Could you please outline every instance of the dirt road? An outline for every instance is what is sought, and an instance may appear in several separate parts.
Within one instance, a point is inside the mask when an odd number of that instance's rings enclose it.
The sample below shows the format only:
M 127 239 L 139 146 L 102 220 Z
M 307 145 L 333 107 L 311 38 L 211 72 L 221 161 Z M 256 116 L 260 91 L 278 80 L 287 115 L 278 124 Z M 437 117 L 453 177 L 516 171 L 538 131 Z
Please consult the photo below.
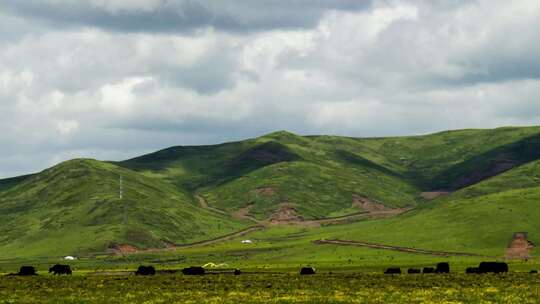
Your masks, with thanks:
M 126 245 L 118 245 L 114 247 L 108 249 L 113 253 L 119 255 L 139 253 L 153 253 L 167 251 L 173 251 L 179 249 L 183 249 L 188 248 L 205 246 L 229 240 L 248 234 L 252 232 L 265 229 L 267 227 L 261 226 L 253 226 L 225 235 L 212 239 L 186 244 L 171 244 L 170 242 L 166 248 L 157 248 L 139 249 L 132 246 Z
M 232 233 L 216 238 L 208 240 L 193 243 L 187 244 L 181 244 L 172 246 L 174 250 L 175 249 L 186 248 L 204 246 L 233 239 L 240 236 L 243 236 L 252 232 L 262 230 L 266 228 L 267 227 L 261 226 L 254 226 Z
M 230 216 L 228 213 L 222 210 L 215 208 L 209 206 L 205 198 L 199 195 L 194 196 L 196 197 L 199 203 L 199 206 L 204 209 L 212 211 L 218 213 L 222 215 Z
M 453 256 L 483 256 L 481 255 L 472 253 L 456 252 L 437 251 L 405 247 L 388 245 L 358 241 L 342 240 L 318 240 L 313 243 L 322 245 L 327 244 L 333 245 L 348 246 L 355 246 L 372 248 L 376 249 L 380 249 L 397 251 L 416 254 L 420 254 L 436 256 L 442 256 L 446 257 Z
M 270 220 L 260 221 L 248 214 L 250 208 L 246 208 L 235 214 L 230 214 L 225 211 L 209 206 L 204 197 L 195 195 L 201 208 L 223 215 L 234 218 L 250 220 L 256 223 L 256 225 L 225 235 L 213 239 L 187 244 L 175 244 L 169 243 L 166 248 L 157 248 L 141 249 L 128 245 L 119 245 L 109 248 L 113 253 L 121 255 L 136 253 L 146 253 L 166 251 L 173 251 L 177 249 L 205 246 L 233 239 L 250 233 L 256 231 L 265 229 L 277 225 Z M 412 210 L 412 208 L 398 208 L 394 209 L 382 209 L 363 211 L 337 217 L 309 220 L 300 220 L 286 223 L 289 225 L 298 225 L 308 227 L 316 227 L 327 224 L 340 224 L 349 222 L 360 219 L 371 218 L 381 218 L 395 216 Z

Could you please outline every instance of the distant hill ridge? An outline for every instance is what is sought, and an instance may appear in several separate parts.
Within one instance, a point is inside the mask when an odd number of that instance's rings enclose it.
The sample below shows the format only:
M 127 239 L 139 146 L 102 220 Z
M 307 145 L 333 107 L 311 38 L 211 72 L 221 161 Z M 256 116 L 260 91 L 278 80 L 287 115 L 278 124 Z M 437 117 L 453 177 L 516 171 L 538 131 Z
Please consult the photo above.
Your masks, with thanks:
M 489 194 L 529 184 L 535 187 L 537 182 L 534 178 L 517 181 L 511 173 L 515 170 L 523 170 L 540 159 L 540 127 L 506 127 L 487 130 L 476 129 L 449 131 L 421 136 L 377 138 L 359 138 L 332 136 L 302 136 L 282 131 L 251 139 L 217 145 L 173 147 L 121 162 L 107 162 L 85 159 L 67 161 L 37 174 L 0 180 L 0 247 L 2 256 L 34 256 L 59 254 L 101 252 L 118 245 L 129 245 L 138 248 L 156 248 L 202 241 L 232 233 L 271 219 L 275 221 L 314 220 L 339 217 L 364 211 L 362 206 L 383 206 L 388 210 L 402 208 L 425 208 L 425 192 L 457 192 L 453 197 Z M 124 198 L 119 199 L 120 175 L 124 184 Z M 491 179 L 499 185 L 492 188 L 481 186 Z M 358 204 L 358 197 L 375 204 Z M 504 176 L 511 176 L 507 182 L 498 180 Z

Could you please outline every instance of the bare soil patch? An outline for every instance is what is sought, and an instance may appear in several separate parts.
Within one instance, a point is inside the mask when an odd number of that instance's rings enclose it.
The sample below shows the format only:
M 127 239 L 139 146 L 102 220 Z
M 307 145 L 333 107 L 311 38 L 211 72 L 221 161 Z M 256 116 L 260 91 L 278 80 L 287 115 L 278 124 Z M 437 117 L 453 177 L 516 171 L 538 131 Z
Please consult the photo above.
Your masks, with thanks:
M 253 203 L 249 203 L 249 204 L 242 208 L 232 213 L 232 217 L 238 219 L 248 219 L 257 222 L 257 223 L 261 221 L 258 220 L 250 214 L 251 209 L 255 206 L 254 205 Z
M 428 192 L 423 192 L 419 195 L 423 198 L 427 200 L 432 200 L 437 198 L 443 196 L 450 194 L 452 192 L 446 191 L 430 191 Z
M 294 205 L 288 202 L 285 202 L 279 205 L 281 206 L 279 208 L 275 213 L 271 215 L 270 219 L 268 220 L 270 224 L 278 225 L 283 224 L 297 224 L 303 222 L 304 218 L 298 214 L 298 212 L 294 206 Z
M 353 206 L 362 209 L 362 211 L 342 216 L 309 220 L 304 219 L 302 216 L 298 215 L 298 212 L 291 203 L 282 203 L 277 212 L 276 211 L 267 222 L 271 225 L 299 225 L 307 227 L 317 227 L 323 225 L 341 224 L 350 222 L 361 219 L 372 218 L 383 218 L 395 216 L 412 210 L 414 208 L 390 208 L 379 202 L 357 195 L 353 195 Z
M 264 187 L 259 187 L 255 189 L 256 194 L 262 196 L 269 197 L 274 195 L 275 193 L 276 195 L 276 189 L 272 187 L 267 187 L 268 186 Z
M 133 246 L 125 244 L 117 244 L 110 246 L 108 249 L 113 253 L 118 255 L 127 254 L 136 253 L 140 251 L 139 249 Z
M 352 206 L 355 207 L 359 208 L 368 212 L 377 212 L 390 210 L 385 205 L 381 203 L 371 199 L 355 194 L 353 194 L 352 199 Z
M 530 253 L 535 247 L 532 242 L 528 240 L 528 234 L 525 232 L 517 232 L 519 233 L 514 233 L 513 237 L 508 246 L 505 256 L 508 259 L 527 259 L 531 257 Z
M 411 210 L 414 208 L 391 208 L 386 206 L 382 203 L 372 199 L 368 198 L 355 194 L 353 194 L 352 199 L 352 207 L 359 208 L 367 212 L 367 217 L 372 218 L 381 218 L 394 216 Z

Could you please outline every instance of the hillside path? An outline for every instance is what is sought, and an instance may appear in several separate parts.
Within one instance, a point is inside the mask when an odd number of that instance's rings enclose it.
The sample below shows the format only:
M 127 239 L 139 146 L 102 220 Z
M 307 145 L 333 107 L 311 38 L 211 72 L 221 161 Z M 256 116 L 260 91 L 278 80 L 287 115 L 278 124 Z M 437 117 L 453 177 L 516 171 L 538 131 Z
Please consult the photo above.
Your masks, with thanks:
M 337 217 L 317 219 L 318 220 L 307 220 L 303 222 L 305 223 L 328 224 L 337 224 L 345 222 L 352 220 L 363 218 L 383 218 L 396 216 L 412 210 L 414 208 L 401 208 L 397 209 L 393 209 L 378 211 L 362 211 L 355 213 Z
M 170 244 L 165 248 L 160 248 L 138 249 L 134 247 L 122 245 L 115 248 L 110 248 L 115 254 L 148 253 L 152 252 L 173 251 L 177 249 L 181 249 L 205 246 L 226 241 L 248 234 L 255 231 L 262 230 L 274 225 L 269 220 L 265 221 L 261 221 L 243 212 L 232 215 L 222 210 L 209 206 L 204 197 L 196 195 L 198 201 L 201 208 L 230 217 L 232 217 L 254 221 L 257 225 L 248 227 L 238 231 L 212 239 L 186 244 Z M 372 211 L 362 211 L 342 216 L 329 218 L 325 218 L 313 220 L 305 220 L 292 222 L 288 224 L 310 227 L 317 227 L 324 224 L 338 224 L 350 222 L 352 220 L 356 220 L 364 218 L 382 218 L 395 216 L 412 210 L 414 208 L 398 208 L 396 209 L 391 209 Z M 316 241 L 323 243 L 328 241 Z M 350 243 L 341 245 L 352 245 Z
M 210 245 L 216 243 L 225 241 L 236 238 L 236 237 L 243 236 L 252 232 L 265 229 L 267 227 L 261 226 L 253 226 L 245 229 L 228 234 L 217 238 L 188 244 L 177 244 L 166 249 L 170 249 L 175 250 L 173 249 L 187 248 L 203 246 Z
M 391 217 L 399 215 L 410 211 L 415 208 L 397 208 L 395 209 L 391 209 L 372 211 L 374 210 L 366 211 L 361 211 L 341 216 L 317 219 L 310 219 L 306 220 L 304 219 L 285 222 L 285 224 L 279 223 L 275 224 L 270 221 L 264 222 L 260 222 L 260 224 L 265 225 L 265 224 L 270 226 L 274 225 L 295 225 L 309 227 L 318 227 L 322 225 L 332 225 L 349 223 L 357 220 L 366 219 L 374 219 Z
M 420 254 L 438 256 L 443 256 L 447 257 L 452 256 L 476 256 L 480 257 L 484 255 L 472 253 L 456 252 L 438 251 L 405 247 L 388 245 L 358 241 L 344 240 L 318 240 L 313 242 L 316 244 L 321 244 L 319 245 L 328 244 L 346 246 L 355 246 L 372 248 L 376 249 L 380 249 L 397 251 L 416 254 Z
M 203 196 L 199 195 L 194 196 L 196 197 L 198 201 L 201 208 L 215 212 L 223 215 L 230 216 L 228 213 L 222 210 L 209 206 L 206 200 Z
M 231 217 L 238 219 L 245 219 L 250 220 L 257 223 L 261 223 L 262 224 L 263 222 L 248 214 L 249 210 L 249 208 L 243 208 L 236 212 L 232 214 L 230 214 L 223 210 L 215 208 L 210 206 L 204 197 L 200 195 L 196 195 L 196 197 L 198 201 L 201 208 L 215 212 L 226 216 Z
M 138 253 L 152 253 L 168 251 L 173 251 L 179 249 L 183 249 L 195 247 L 200 247 L 209 245 L 233 239 L 238 237 L 243 236 L 252 232 L 265 229 L 267 227 L 261 226 L 253 226 L 225 235 L 212 239 L 197 242 L 186 244 L 174 244 L 170 243 L 166 248 L 160 248 L 138 249 L 134 247 L 130 246 L 121 245 L 110 249 L 114 254 L 120 255 Z
M 356 220 L 366 218 L 384 218 L 396 216 L 413 210 L 415 208 L 409 207 L 408 208 L 380 209 L 367 209 L 367 210 L 341 216 L 335 217 L 306 220 L 296 220 L 288 221 L 284 224 L 305 226 L 314 227 L 326 224 L 338 224 L 350 222 L 352 220 Z M 195 195 L 201 208 L 230 217 L 243 220 L 250 220 L 262 226 L 268 226 L 277 225 L 270 219 L 264 220 L 260 220 L 248 214 L 252 206 L 251 204 L 231 214 L 223 210 L 211 207 L 202 195 Z

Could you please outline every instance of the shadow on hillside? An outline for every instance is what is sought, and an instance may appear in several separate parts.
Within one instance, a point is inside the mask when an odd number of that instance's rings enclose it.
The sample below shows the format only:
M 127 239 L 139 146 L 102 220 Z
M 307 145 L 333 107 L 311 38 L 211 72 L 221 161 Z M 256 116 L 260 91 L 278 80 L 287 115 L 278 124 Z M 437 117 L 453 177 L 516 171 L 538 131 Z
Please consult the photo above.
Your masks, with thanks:
M 369 160 L 355 154 L 345 150 L 339 150 L 335 152 L 336 157 L 343 162 L 351 165 L 365 167 L 378 171 L 385 174 L 397 177 L 401 177 L 401 175 L 385 167 L 375 163 Z
M 157 171 L 166 170 L 180 164 L 189 171 L 193 172 L 194 179 L 184 181 L 179 184 L 182 188 L 193 191 L 198 188 L 211 185 L 219 185 L 228 182 L 260 168 L 282 162 L 300 161 L 301 157 L 284 145 L 274 141 L 269 141 L 264 143 L 255 145 L 248 143 L 239 142 L 208 146 L 174 147 L 115 164 L 134 170 L 150 170 Z
M 476 156 L 449 168 L 434 178 L 430 186 L 430 190 L 437 189 L 444 189 L 453 191 L 475 184 L 484 180 L 540 158 L 540 135 L 535 135 L 516 142 L 499 147 Z

